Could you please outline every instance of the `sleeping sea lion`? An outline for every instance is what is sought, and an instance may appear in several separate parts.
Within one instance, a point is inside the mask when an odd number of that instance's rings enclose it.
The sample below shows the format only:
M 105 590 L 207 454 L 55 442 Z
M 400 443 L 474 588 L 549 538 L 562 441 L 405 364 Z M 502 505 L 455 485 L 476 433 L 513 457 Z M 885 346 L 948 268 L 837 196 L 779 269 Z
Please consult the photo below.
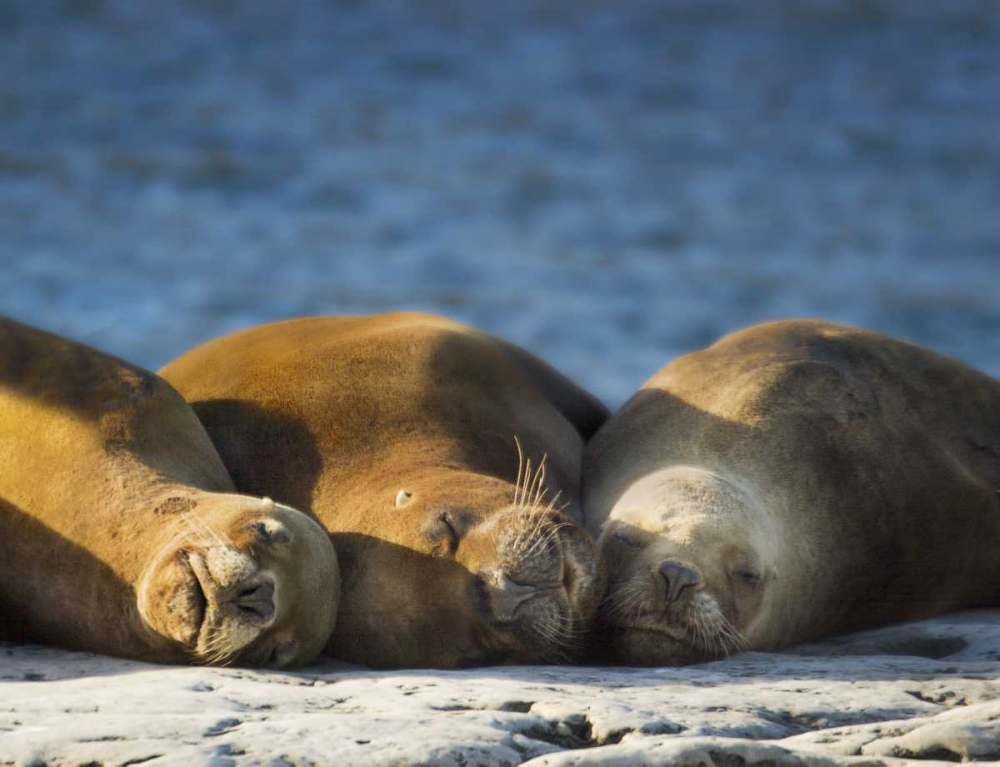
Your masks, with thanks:
M 486 663 L 555 661 L 573 657 L 590 625 L 605 584 L 597 550 L 585 531 L 574 523 L 583 441 L 607 416 L 603 406 L 540 360 L 505 342 L 449 320 L 427 315 L 404 313 L 364 317 L 313 317 L 264 325 L 214 340 L 182 356 L 160 371 L 193 405 L 241 492 L 264 493 L 310 511 L 332 534 L 344 574 L 343 605 L 328 650 L 333 656 L 376 667 L 452 667 Z
M 599 538 L 611 578 L 600 620 L 605 641 L 619 660 L 633 664 L 668 664 L 700 661 L 745 648 L 771 650 L 833 634 L 932 616 L 953 609 L 1000 601 L 1000 382 L 949 358 L 876 333 L 819 321 L 790 321 L 760 325 L 728 336 L 706 349 L 680 357 L 659 371 L 605 424 L 586 449 L 583 493 L 587 527 Z
M 0 319 L 0 639 L 48 643 L 153 662 L 288 666 L 305 664 L 320 653 L 334 627 L 339 581 L 337 562 L 327 534 L 306 515 L 268 500 L 237 495 L 206 433 L 183 398 L 158 376 L 86 346 L 6 319 Z

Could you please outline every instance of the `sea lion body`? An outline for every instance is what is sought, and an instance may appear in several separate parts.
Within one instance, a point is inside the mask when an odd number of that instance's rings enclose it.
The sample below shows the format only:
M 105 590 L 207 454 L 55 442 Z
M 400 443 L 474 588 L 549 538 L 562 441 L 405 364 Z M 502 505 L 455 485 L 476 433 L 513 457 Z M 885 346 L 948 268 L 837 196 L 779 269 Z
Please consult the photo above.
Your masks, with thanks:
M 602 405 L 543 363 L 517 348 L 460 324 L 428 315 L 404 313 L 363 317 L 311 317 L 252 328 L 205 344 L 160 371 L 192 403 L 241 491 L 263 493 L 310 510 L 332 535 L 344 573 L 344 600 L 328 652 L 338 657 L 377 667 L 425 666 L 450 667 L 495 662 L 557 660 L 569 656 L 590 624 L 603 589 L 603 572 L 593 542 L 571 517 L 579 514 L 577 499 L 583 436 L 595 430 L 607 415 Z M 537 469 L 546 454 L 544 474 Z
M 704 350 L 680 357 L 659 371 L 609 420 L 586 448 L 584 494 L 586 525 L 599 540 L 610 570 L 609 594 L 600 620 L 617 657 L 627 662 L 659 664 L 702 660 L 742 648 L 769 650 L 833 634 L 931 616 L 956 608 L 996 603 L 1000 593 L 1000 382 L 959 362 L 880 334 L 825 322 L 793 321 L 760 325 L 728 336 Z
M 316 600 L 315 592 L 336 593 L 339 581 L 336 558 L 325 532 L 304 514 L 266 500 L 238 496 L 206 433 L 182 397 L 158 376 L 93 349 L 7 319 L 0 321 L 0 637 L 20 641 L 37 641 L 149 661 L 285 666 L 306 663 L 320 652 L 334 626 L 336 599 Z

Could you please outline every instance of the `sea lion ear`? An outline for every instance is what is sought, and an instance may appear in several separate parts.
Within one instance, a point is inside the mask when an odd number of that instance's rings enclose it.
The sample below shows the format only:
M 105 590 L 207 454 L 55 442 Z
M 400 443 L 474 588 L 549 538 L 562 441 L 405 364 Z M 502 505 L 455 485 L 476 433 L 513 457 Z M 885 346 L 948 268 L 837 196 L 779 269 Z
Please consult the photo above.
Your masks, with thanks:
M 408 504 L 412 498 L 412 493 L 409 491 L 404 489 L 400 489 L 396 496 L 394 505 L 398 508 Z

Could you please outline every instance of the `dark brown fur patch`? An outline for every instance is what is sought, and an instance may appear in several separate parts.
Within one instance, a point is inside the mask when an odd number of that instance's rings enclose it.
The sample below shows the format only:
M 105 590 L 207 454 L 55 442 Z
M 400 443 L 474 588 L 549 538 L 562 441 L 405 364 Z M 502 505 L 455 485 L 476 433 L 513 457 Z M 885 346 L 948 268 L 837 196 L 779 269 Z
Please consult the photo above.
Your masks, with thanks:
M 172 496 L 159 504 L 154 508 L 154 513 L 159 514 L 178 514 L 192 510 L 197 507 L 197 501 L 190 498 L 186 498 L 177 496 Z

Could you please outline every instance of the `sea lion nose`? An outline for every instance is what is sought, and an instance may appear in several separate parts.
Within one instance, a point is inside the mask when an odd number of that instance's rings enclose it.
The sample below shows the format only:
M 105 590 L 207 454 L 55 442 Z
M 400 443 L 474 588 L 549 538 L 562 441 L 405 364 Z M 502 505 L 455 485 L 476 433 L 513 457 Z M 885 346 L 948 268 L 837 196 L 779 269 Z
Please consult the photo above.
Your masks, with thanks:
M 523 604 L 536 596 L 543 590 L 536 585 L 519 583 L 504 576 L 498 586 L 491 585 L 488 590 L 490 597 L 490 605 L 493 617 L 500 622 L 512 620 L 518 608 Z
M 270 580 L 264 580 L 253 584 L 237 588 L 235 597 L 232 602 L 238 610 L 241 616 L 253 620 L 254 622 L 270 620 L 275 611 L 274 600 L 274 583 Z
M 665 581 L 667 589 L 667 604 L 674 604 L 686 588 L 696 586 L 700 580 L 700 575 L 696 570 L 675 560 L 664 560 L 659 566 L 659 572 Z

